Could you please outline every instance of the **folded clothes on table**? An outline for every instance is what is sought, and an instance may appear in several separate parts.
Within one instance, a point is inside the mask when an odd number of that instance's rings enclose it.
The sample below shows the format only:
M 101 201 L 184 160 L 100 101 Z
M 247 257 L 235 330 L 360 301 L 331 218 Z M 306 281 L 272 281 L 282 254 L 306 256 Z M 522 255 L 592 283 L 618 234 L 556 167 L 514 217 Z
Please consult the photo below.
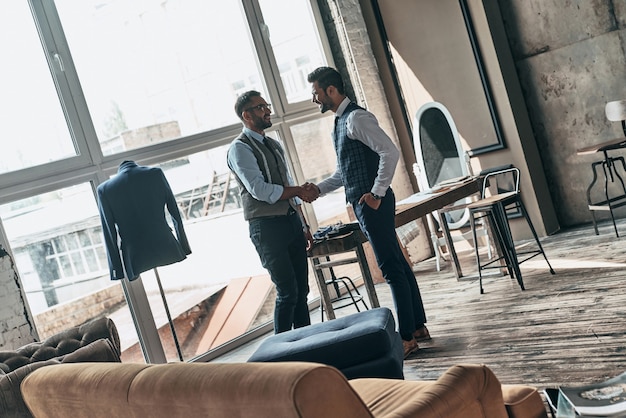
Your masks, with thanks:
M 314 241 L 321 241 L 330 238 L 348 233 L 360 229 L 358 222 L 345 223 L 339 222 L 332 225 L 324 226 L 320 227 L 313 235 Z

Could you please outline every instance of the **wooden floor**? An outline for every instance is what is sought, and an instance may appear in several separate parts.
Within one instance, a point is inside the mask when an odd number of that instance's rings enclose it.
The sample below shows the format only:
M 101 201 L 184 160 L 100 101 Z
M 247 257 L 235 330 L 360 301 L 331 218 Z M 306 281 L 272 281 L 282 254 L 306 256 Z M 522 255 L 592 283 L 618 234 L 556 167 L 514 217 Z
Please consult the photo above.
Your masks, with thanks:
M 458 363 L 483 363 L 489 366 L 503 383 L 526 383 L 542 388 L 599 381 L 626 371 L 626 222 L 619 226 L 624 237 L 616 238 L 612 226 L 602 224 L 599 237 L 595 235 L 591 226 L 561 232 L 540 240 L 556 274 L 551 275 L 541 255 L 521 264 L 526 291 L 521 291 L 517 283 L 506 276 L 487 278 L 484 282 L 485 293 L 481 295 L 477 281 L 457 282 L 449 265 L 443 272 L 436 272 L 433 262 L 427 261 L 414 266 L 426 309 L 432 341 L 420 344 L 420 351 L 405 361 L 406 379 L 435 379 L 447 368 Z M 465 262 L 476 263 L 470 253 L 463 257 Z
M 617 239 L 611 225 L 603 224 L 597 237 L 590 226 L 564 231 L 542 239 L 542 243 L 556 274 L 552 276 L 543 258 L 537 257 L 521 265 L 526 291 L 521 291 L 517 283 L 506 276 L 484 278 L 485 294 L 480 294 L 477 280 L 457 281 L 449 264 L 445 264 L 441 272 L 436 271 L 434 259 L 418 263 L 414 267 L 424 302 L 432 341 L 420 343 L 420 350 L 404 362 L 405 378 L 409 380 L 434 380 L 452 365 L 460 363 L 482 363 L 488 365 L 503 383 L 523 383 L 533 385 L 541 389 L 566 384 L 584 384 L 602 380 L 626 371 L 626 220 L 619 227 L 624 237 Z M 215 361 L 245 361 L 260 342 L 256 342 Z M 381 305 L 393 308 L 388 285 L 384 283 L 376 286 Z M 475 268 L 474 252 L 466 252 L 460 256 L 468 271 Z M 352 307 L 340 310 L 340 315 L 351 314 Z

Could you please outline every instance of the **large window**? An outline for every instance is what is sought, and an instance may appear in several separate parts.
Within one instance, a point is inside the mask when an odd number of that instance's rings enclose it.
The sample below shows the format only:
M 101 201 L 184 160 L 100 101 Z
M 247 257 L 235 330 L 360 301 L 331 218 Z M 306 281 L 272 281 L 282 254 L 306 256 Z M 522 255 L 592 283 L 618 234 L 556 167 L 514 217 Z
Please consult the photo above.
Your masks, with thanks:
M 305 78 L 309 71 L 320 65 L 332 65 L 326 57 L 325 39 L 319 35 L 315 0 L 233 0 L 214 2 L 203 0 L 151 0 L 136 2 L 113 0 L 31 0 L 27 2 L 0 2 L 0 29 L 7 57 L 19 57 L 13 64 L 0 67 L 0 86 L 4 94 L 0 116 L 3 128 L 3 156 L 0 167 L 0 217 L 33 313 L 44 321 L 67 327 L 67 311 L 81 312 L 72 316 L 77 324 L 102 314 L 114 318 L 125 335 L 123 361 L 142 361 L 142 350 L 126 302 L 118 300 L 125 295 L 138 313 L 151 312 L 150 322 L 138 316 L 138 323 L 153 322 L 167 360 L 190 359 L 259 327 L 268 327 L 273 311 L 273 287 L 248 237 L 236 183 L 226 167 L 225 151 L 242 127 L 232 107 L 238 94 L 249 89 L 259 90 L 274 106 L 274 137 L 284 142 L 296 182 L 316 181 L 333 171 L 328 125 L 310 101 L 310 88 Z M 185 261 L 141 274 L 145 296 L 110 280 L 94 192 L 96 186 L 114 175 L 123 159 L 162 168 L 176 196 L 193 253 Z M 308 214 L 321 213 L 320 223 L 344 211 L 343 196 L 306 207 Z M 313 167 L 308 158 L 301 161 L 297 154 L 317 149 L 314 136 L 324 143 L 324 167 Z M 103 297 L 117 298 L 117 303 L 102 303 Z M 167 314 L 172 316 L 174 328 L 167 326 Z M 230 297 L 242 304 L 228 305 Z

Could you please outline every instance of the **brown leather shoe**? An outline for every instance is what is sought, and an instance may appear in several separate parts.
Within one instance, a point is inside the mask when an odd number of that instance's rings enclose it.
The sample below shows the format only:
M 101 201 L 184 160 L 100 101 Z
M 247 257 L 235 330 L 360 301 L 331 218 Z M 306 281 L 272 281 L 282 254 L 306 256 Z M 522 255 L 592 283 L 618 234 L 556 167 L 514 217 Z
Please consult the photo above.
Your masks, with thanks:
M 431 337 L 428 330 L 426 326 L 423 326 L 414 332 L 413 335 L 416 341 L 424 341 L 431 340 Z
M 417 341 L 414 339 L 407 341 L 402 339 L 404 355 L 404 359 L 405 359 L 411 354 L 417 351 L 419 348 Z

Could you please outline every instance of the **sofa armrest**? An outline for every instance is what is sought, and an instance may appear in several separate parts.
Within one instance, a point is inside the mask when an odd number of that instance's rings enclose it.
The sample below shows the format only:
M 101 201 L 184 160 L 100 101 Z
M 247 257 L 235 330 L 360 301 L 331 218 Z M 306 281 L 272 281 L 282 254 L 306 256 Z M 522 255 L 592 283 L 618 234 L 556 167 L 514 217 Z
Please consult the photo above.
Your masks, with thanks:
M 546 407 L 536 388 L 522 385 L 502 385 L 503 398 L 510 418 L 548 418 Z
M 402 381 L 396 382 L 378 379 L 352 379 L 350 383 L 372 412 L 374 416 L 414 417 L 467 418 L 508 418 L 502 395 L 500 382 L 489 368 L 483 365 L 461 364 L 450 367 L 437 381 Z

